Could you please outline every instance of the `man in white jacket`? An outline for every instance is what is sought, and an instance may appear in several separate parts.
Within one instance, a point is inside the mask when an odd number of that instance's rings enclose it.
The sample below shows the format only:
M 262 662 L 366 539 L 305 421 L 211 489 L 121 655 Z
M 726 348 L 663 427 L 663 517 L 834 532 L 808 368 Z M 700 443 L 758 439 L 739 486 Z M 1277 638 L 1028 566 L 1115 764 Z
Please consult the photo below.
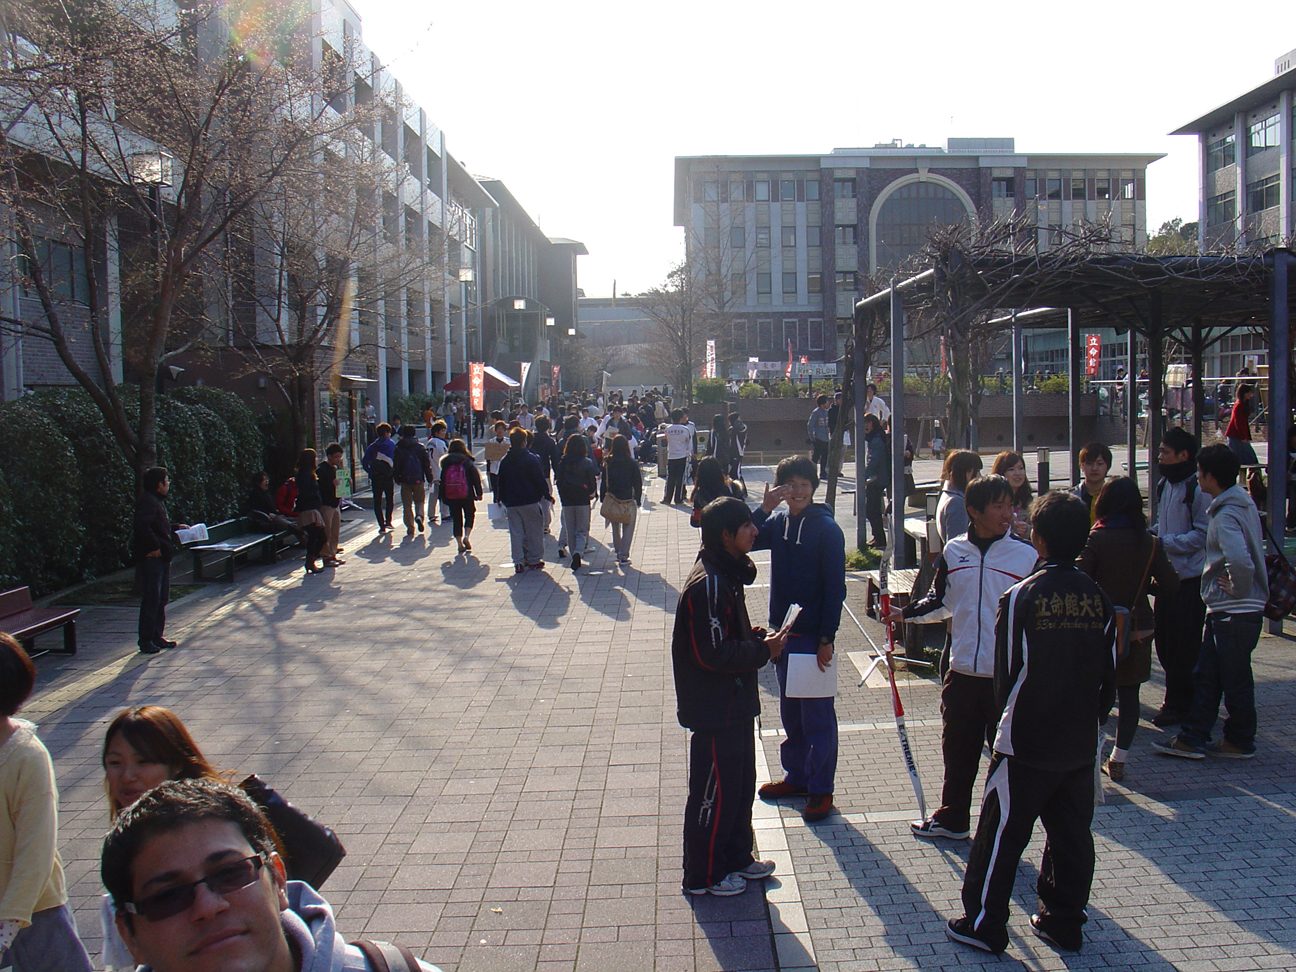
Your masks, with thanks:
M 1244 760 L 1254 757 L 1257 724 L 1251 658 L 1262 630 L 1263 612 L 1269 593 L 1260 516 L 1249 494 L 1236 483 L 1241 463 L 1226 444 L 1205 447 L 1197 456 L 1199 488 L 1211 497 L 1201 591 L 1207 610 L 1205 633 L 1194 673 L 1194 699 L 1177 736 L 1155 746 L 1162 754 L 1200 760 L 1207 755 Z M 1210 742 L 1222 699 L 1228 710 L 1221 743 Z

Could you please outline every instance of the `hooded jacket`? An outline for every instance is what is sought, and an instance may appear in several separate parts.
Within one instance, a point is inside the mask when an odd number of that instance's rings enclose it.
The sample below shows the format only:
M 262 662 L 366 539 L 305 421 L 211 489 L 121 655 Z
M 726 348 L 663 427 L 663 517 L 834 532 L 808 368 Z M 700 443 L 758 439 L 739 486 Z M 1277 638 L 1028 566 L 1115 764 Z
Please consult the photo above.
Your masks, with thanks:
M 747 557 L 737 559 L 724 552 L 703 548 L 684 586 L 677 608 L 671 645 L 679 724 L 689 729 L 707 731 L 746 727 L 750 733 L 750 721 L 760 713 L 757 673 L 770 659 L 768 646 L 753 631 L 746 606 L 744 587 L 756 579 L 756 565 Z
M 538 503 L 545 498 L 552 499 L 550 488 L 539 457 L 523 446 L 513 446 L 499 462 L 498 485 L 495 498 L 505 507 L 518 507 Z
M 598 493 L 598 466 L 587 456 L 570 455 L 562 457 L 555 475 L 558 494 L 564 506 L 589 505 L 591 501 Z
M 1155 529 L 1176 572 L 1181 579 L 1199 578 L 1204 567 L 1206 537 L 1209 520 L 1208 510 L 1212 498 L 1197 486 L 1195 463 L 1184 463 L 1190 467 L 1186 476 L 1173 480 L 1166 474 L 1169 466 L 1161 465 L 1163 477 L 1158 487 L 1158 516 Z
M 1263 611 L 1269 594 L 1262 531 L 1258 512 L 1249 494 L 1240 485 L 1234 485 L 1214 498 L 1208 509 L 1210 520 L 1207 530 L 1205 563 L 1201 581 L 1201 591 L 1208 613 L 1246 613 Z M 1220 585 L 1220 578 L 1227 572 L 1233 591 L 1230 595 Z
M 443 480 L 445 471 L 450 465 L 463 464 L 469 490 L 469 495 L 464 500 L 481 500 L 483 496 L 483 488 L 480 474 L 472 457 L 462 453 L 448 453 L 440 459 L 440 467 Z
M 789 604 L 801 604 L 802 610 L 792 628 L 792 634 L 835 639 L 846 594 L 844 536 L 827 505 L 811 503 L 798 517 L 784 511 L 768 514 L 758 507 L 752 514 L 759 531 L 753 548 L 771 550 L 770 625 L 773 630 L 782 626 Z
M 881 430 L 876 428 L 873 433 L 865 437 L 866 452 L 865 469 L 865 477 L 866 483 L 881 483 L 889 486 L 891 478 L 891 458 L 888 438 Z

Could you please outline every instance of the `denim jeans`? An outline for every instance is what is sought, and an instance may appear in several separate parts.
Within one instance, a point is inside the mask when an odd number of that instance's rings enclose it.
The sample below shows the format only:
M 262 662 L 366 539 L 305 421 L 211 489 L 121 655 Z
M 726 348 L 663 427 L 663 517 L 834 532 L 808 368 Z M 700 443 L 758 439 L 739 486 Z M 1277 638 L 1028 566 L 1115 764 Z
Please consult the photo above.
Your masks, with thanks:
M 1257 724 L 1251 658 L 1262 630 L 1262 614 L 1257 612 L 1235 614 L 1217 613 L 1208 614 L 1203 642 L 1193 674 L 1195 696 L 1188 716 L 1182 723 L 1179 736 L 1187 743 L 1201 747 L 1210 742 L 1222 697 L 1228 713 L 1223 725 L 1223 735 L 1226 740 L 1243 751 L 1254 751 Z
M 816 653 L 819 641 L 815 636 L 793 635 L 788 638 L 786 648 L 776 668 L 780 692 L 780 716 L 787 737 L 781 745 L 780 753 L 785 779 L 792 784 L 806 787 L 811 795 L 833 794 L 838 751 L 838 729 L 834 698 L 789 698 L 786 694 L 787 660 L 789 652 Z

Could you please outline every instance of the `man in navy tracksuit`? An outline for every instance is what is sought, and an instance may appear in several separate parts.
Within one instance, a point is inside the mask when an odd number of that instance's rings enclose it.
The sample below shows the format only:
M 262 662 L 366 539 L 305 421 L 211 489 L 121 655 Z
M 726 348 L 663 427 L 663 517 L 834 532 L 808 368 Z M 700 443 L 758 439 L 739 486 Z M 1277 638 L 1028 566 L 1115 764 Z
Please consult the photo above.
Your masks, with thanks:
M 1089 536 L 1089 514 L 1082 499 L 1056 490 L 1040 498 L 1031 509 L 1032 541 L 1045 567 L 1011 588 L 1000 600 L 996 628 L 994 685 L 997 704 L 1002 708 L 979 820 L 962 887 L 963 916 L 947 922 L 949 938 L 995 954 L 1007 948 L 1009 903 L 1020 858 L 1030 840 L 1036 819 L 1043 823 L 1047 836 L 1037 884 L 1038 910 L 1030 919 L 1036 935 L 1064 950 L 1079 951 L 1094 868 L 1094 848 L 1091 830 L 1098 728 L 1115 701 L 1114 612 L 1105 594 L 1073 564 Z
M 761 507 L 752 514 L 759 531 L 754 548 L 771 550 L 770 628 L 781 628 L 789 605 L 795 603 L 803 608 L 788 637 L 787 651 L 777 666 L 782 724 L 787 736 L 780 749 L 785 778 L 762 785 L 759 792 L 764 800 L 809 793 L 802 815 L 807 822 L 822 820 L 832 813 L 838 738 L 834 698 L 788 698 L 786 688 L 789 653 L 817 654 L 819 670 L 827 670 L 833 659 L 835 638 L 846 594 L 844 537 L 828 506 L 811 502 L 819 481 L 814 461 L 796 455 L 780 462 L 776 472 L 776 487 L 765 491 Z M 770 515 L 786 499 L 788 511 Z
M 755 788 L 755 718 L 760 712 L 756 672 L 782 652 L 786 635 L 751 627 L 743 588 L 754 581 L 757 568 L 748 556 L 757 532 L 746 504 L 732 496 L 712 501 L 701 513 L 702 548 L 679 599 L 672 640 L 672 658 L 680 724 L 691 730 L 689 792 L 684 821 L 684 892 L 728 896 L 742 893 L 748 880 L 757 880 L 773 874 L 774 864 L 753 860 L 752 808 Z

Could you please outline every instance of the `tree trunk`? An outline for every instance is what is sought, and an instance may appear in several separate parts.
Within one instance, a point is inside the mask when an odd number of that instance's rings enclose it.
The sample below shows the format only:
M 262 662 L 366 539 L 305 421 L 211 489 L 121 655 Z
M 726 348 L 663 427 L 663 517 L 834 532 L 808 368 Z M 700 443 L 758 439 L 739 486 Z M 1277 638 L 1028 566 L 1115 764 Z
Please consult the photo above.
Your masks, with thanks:
M 839 410 L 837 424 L 832 433 L 830 445 L 829 473 L 825 497 L 825 504 L 835 510 L 836 495 L 839 476 L 838 471 L 844 460 L 844 433 L 854 408 L 854 356 L 852 343 L 848 342 L 844 355 L 842 387 L 842 404 Z M 860 492 L 860 469 L 856 468 L 857 496 Z
M 949 392 L 946 437 L 947 448 L 964 448 L 972 420 L 971 399 L 971 388 L 974 381 L 972 355 L 967 352 L 969 341 L 964 328 L 950 330 L 947 342 L 951 352 L 948 356 L 949 382 Z

